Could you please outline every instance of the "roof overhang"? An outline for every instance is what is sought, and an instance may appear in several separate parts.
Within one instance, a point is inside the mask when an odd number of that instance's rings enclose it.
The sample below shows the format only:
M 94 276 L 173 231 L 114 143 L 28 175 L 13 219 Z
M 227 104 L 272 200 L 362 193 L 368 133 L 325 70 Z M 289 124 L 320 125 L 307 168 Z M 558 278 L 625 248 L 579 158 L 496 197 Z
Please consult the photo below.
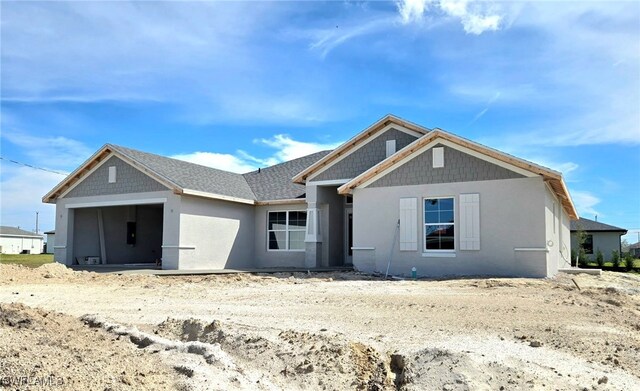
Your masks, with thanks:
M 66 194 L 107 160 L 112 156 L 116 156 L 164 185 L 178 194 L 182 193 L 183 189 L 179 186 L 163 176 L 150 169 L 144 165 L 119 152 L 109 144 L 105 144 L 87 160 L 44 196 L 41 200 L 45 203 L 55 203 L 56 200 Z
M 338 188 L 338 194 L 350 194 L 354 188 L 365 186 L 373 177 L 391 170 L 398 165 L 420 154 L 423 148 L 434 142 L 442 139 L 501 162 L 508 164 L 516 168 L 542 177 L 558 198 L 570 218 L 577 219 L 578 215 L 561 173 L 515 157 L 438 129 L 435 129 L 361 174 L 347 183 Z
M 426 134 L 431 130 L 389 114 L 376 122 L 355 136 L 332 151 L 321 159 L 293 177 L 293 183 L 305 184 L 306 180 L 312 175 L 325 168 L 349 153 L 355 147 L 373 138 L 378 135 L 380 131 L 390 125 L 394 125 L 422 135 Z

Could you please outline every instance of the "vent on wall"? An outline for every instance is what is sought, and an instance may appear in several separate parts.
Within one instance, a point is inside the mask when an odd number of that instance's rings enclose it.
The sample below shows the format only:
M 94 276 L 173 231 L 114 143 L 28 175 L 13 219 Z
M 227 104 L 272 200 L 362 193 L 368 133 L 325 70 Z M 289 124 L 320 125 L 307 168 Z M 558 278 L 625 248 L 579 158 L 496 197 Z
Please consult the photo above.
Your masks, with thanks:
M 111 183 L 115 183 L 116 181 L 116 166 L 110 166 L 108 169 L 108 182 Z
M 442 147 L 435 147 L 437 148 L 433 148 L 433 168 L 439 168 L 444 167 L 444 148 Z
M 386 143 L 386 156 L 387 158 L 392 155 L 396 152 L 396 141 L 395 139 L 393 140 L 387 140 Z

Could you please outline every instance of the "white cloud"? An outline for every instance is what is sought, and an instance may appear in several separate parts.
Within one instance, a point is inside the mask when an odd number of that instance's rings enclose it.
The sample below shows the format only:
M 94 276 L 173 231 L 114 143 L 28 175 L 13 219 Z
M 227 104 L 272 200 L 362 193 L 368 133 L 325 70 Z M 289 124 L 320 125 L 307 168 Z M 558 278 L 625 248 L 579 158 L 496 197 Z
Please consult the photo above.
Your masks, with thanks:
M 413 22 L 421 21 L 426 13 L 431 9 L 438 10 L 446 16 L 457 19 L 462 23 L 465 32 L 472 34 L 479 35 L 486 31 L 495 31 L 499 29 L 503 16 L 496 13 L 487 3 L 467 0 L 398 0 L 397 5 L 403 24 L 407 24 Z
M 344 25 L 324 30 L 314 32 L 314 41 L 309 45 L 310 49 L 320 51 L 322 59 L 324 58 L 333 50 L 337 47 L 349 41 L 358 37 L 378 32 L 386 28 L 391 27 L 395 23 L 394 19 L 386 17 L 371 20 L 364 23 L 360 23 L 354 26 Z
M 40 137 L 18 132 L 14 132 L 3 130 L 1 137 L 15 145 L 23 148 L 23 152 L 32 159 L 33 163 L 50 168 L 60 167 L 68 169 L 72 168 L 87 159 L 93 151 L 81 142 L 61 136 L 47 137 Z
M 235 154 L 226 154 L 207 152 L 197 152 L 174 155 L 170 157 L 177 159 L 210 167 L 237 173 L 245 173 L 255 170 L 260 167 L 267 167 L 282 162 L 291 160 L 324 150 L 333 149 L 342 143 L 322 143 L 298 141 L 293 139 L 289 135 L 277 134 L 271 138 L 254 140 L 255 143 L 267 146 L 276 150 L 276 152 L 270 156 L 263 158 L 254 156 L 242 150 L 238 150 Z
M 340 145 L 343 142 L 325 144 L 321 143 L 307 142 L 296 141 L 287 135 L 279 134 L 270 139 L 259 139 L 255 141 L 278 150 L 274 156 L 280 162 L 294 159 L 308 155 L 319 151 L 333 149 Z
M 429 0 L 402 0 L 397 2 L 397 6 L 401 17 L 404 24 L 421 20 L 431 1 Z
M 230 154 L 226 154 L 207 152 L 192 152 L 194 153 L 180 154 L 171 156 L 172 158 L 189 162 L 236 173 L 245 173 L 256 169 L 259 167 L 253 162 L 249 161 L 241 156 L 235 156 Z
M 598 197 L 587 191 L 579 191 L 575 190 L 570 192 L 571 196 L 575 206 L 578 211 L 579 215 L 592 219 L 593 219 L 595 215 L 601 215 L 595 208 L 601 201 Z

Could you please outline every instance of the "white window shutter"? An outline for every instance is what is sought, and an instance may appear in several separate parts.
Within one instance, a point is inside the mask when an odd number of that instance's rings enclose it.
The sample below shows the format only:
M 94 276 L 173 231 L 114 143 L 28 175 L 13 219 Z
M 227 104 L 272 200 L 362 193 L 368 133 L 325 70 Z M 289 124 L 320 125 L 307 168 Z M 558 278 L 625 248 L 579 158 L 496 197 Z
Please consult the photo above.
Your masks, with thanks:
M 394 139 L 392 140 L 387 140 L 386 143 L 386 157 L 388 157 L 392 155 L 396 152 L 396 140 Z
M 417 251 L 417 236 L 418 238 L 417 229 L 417 198 L 400 198 L 400 231 L 399 235 L 400 239 L 400 251 Z
M 442 147 L 435 147 L 437 148 L 433 148 L 432 152 L 433 156 L 433 168 L 439 168 L 444 167 L 444 148 Z
M 459 203 L 460 207 L 460 222 L 459 226 L 460 238 L 460 250 L 480 250 L 480 244 L 479 199 L 479 194 L 475 194 L 461 194 Z

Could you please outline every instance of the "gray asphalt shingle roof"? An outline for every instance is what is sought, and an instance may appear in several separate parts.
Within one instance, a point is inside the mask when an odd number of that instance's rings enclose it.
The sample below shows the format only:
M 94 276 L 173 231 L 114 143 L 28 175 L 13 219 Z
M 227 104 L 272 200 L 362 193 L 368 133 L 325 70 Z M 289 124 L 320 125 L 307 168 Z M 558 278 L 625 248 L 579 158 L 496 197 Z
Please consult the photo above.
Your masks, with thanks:
M 626 229 L 617 227 L 599 222 L 592 220 L 584 218 L 579 218 L 579 220 L 575 220 L 570 222 L 570 231 L 576 231 L 580 229 L 584 231 L 597 231 L 622 232 L 626 232 Z
M 293 183 L 292 177 L 330 152 L 326 151 L 319 152 L 289 161 L 244 174 L 238 174 L 183 161 L 116 145 L 109 144 L 110 148 L 135 161 L 182 188 L 220 195 L 259 201 L 270 200 L 302 198 L 305 194 L 305 186 Z
M 184 189 L 188 189 L 221 195 L 252 200 L 256 199 L 251 189 L 242 175 L 170 158 L 124 147 L 110 144 L 110 147 L 116 151 L 145 166 L 154 172 L 160 175 Z
M 289 161 L 244 174 L 243 176 L 256 196 L 258 200 L 267 200 L 288 199 L 303 198 L 305 195 L 305 186 L 299 184 L 293 183 L 292 178 L 299 173 L 328 154 L 330 150 L 319 152 Z
M 23 230 L 15 227 L 5 226 L 0 226 L 0 235 L 14 235 L 19 236 L 38 237 L 42 237 L 42 236 L 29 231 Z

